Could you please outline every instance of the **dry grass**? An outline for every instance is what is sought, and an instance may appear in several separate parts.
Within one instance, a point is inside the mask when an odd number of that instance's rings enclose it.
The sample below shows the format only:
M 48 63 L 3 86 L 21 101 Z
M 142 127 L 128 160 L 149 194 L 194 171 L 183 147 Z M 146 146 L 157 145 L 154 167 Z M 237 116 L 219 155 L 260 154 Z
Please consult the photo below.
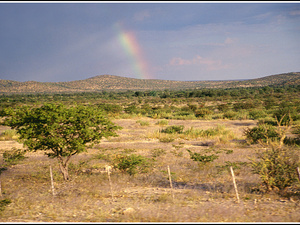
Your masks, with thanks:
M 181 135 L 174 136 L 174 142 L 160 142 L 158 137 L 154 135 L 162 128 L 157 119 L 138 118 L 134 119 L 119 119 L 114 121 L 124 128 L 118 132 L 120 136 L 105 140 L 88 151 L 73 158 L 70 168 L 71 181 L 64 182 L 55 159 L 49 159 L 40 152 L 26 154 L 27 158 L 16 165 L 9 166 L 0 176 L 2 187 L 2 198 L 10 199 L 11 201 L 0 214 L 0 222 L 300 222 L 299 198 L 299 185 L 290 199 L 273 194 L 264 194 L 257 191 L 260 181 L 258 177 L 251 173 L 248 157 L 253 157 L 257 146 L 248 146 L 243 143 L 243 128 L 256 125 L 255 121 L 234 121 L 168 120 L 168 126 L 175 125 L 184 125 L 186 131 L 191 128 L 205 130 L 222 126 L 229 132 L 222 138 L 222 134 L 211 137 L 204 137 Z M 106 165 L 110 165 L 113 155 L 120 154 L 138 154 L 147 157 L 151 162 L 151 168 L 147 173 L 137 174 L 133 176 L 114 170 L 111 175 L 114 199 L 112 199 L 107 174 L 104 169 Z M 213 151 L 220 151 L 219 158 L 213 162 L 202 166 L 190 159 L 187 148 L 194 152 Z M 229 165 L 233 165 L 241 202 L 237 203 L 231 175 L 229 169 Z M 21 147 L 17 142 L 11 141 L 0 141 L 0 155 L 10 147 Z M 54 184 L 56 196 L 52 196 L 49 169 L 50 164 L 53 169 Z M 173 202 L 167 170 L 168 164 L 171 170 L 174 192 Z

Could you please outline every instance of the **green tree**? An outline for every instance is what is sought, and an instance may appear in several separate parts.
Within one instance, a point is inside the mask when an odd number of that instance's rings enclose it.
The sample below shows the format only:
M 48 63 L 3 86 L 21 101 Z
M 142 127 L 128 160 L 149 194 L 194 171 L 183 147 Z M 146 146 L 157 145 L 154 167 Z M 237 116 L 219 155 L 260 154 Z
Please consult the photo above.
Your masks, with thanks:
M 77 105 L 70 107 L 68 107 L 62 104 L 53 104 L 48 103 L 36 108 L 31 108 L 27 106 L 18 107 L 15 109 L 10 108 L 4 111 L 6 116 L 3 124 L 9 126 L 12 128 L 16 129 L 24 145 L 28 147 L 28 151 L 33 151 L 42 150 L 49 157 L 58 159 L 60 170 L 62 173 L 65 180 L 69 179 L 68 167 L 71 157 L 82 152 L 86 151 L 86 147 L 94 143 L 98 143 L 102 137 L 116 136 L 115 130 L 122 128 L 115 125 L 102 115 L 101 111 L 95 108 L 89 106 Z

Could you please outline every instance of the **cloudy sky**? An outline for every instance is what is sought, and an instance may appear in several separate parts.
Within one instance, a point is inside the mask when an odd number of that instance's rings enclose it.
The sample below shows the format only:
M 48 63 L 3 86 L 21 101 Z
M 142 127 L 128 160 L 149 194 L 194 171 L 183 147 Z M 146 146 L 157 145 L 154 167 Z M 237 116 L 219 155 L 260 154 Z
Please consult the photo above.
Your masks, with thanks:
M 94 76 L 106 74 L 135 78 L 148 79 L 179 80 L 187 81 L 194 80 L 217 80 L 250 79 L 276 74 L 300 71 L 300 2 L 265 2 L 261 3 L 245 2 L 215 2 L 211 3 L 195 2 L 123 2 L 73 2 L 69 3 L 63 2 L 41 2 L 37 3 L 3 2 L 0 5 L 0 79 L 5 79 L 19 81 L 27 81 L 31 80 L 45 82 L 67 81 L 87 79 Z

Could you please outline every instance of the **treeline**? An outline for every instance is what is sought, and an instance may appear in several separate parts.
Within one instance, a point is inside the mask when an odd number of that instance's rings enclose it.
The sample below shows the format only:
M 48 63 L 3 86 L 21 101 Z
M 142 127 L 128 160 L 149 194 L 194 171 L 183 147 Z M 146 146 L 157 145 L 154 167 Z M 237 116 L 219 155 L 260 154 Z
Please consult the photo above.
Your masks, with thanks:
M 131 90 L 119 92 L 113 91 L 90 92 L 70 93 L 65 93 L 49 94 L 45 93 L 25 94 L 0 94 L 0 103 L 7 102 L 13 103 L 14 102 L 25 102 L 27 103 L 39 101 L 68 101 L 73 100 L 78 101 L 83 99 L 86 100 L 93 100 L 101 98 L 104 99 L 118 99 L 123 98 L 146 97 L 175 98 L 190 98 L 197 97 L 195 98 L 208 97 L 214 98 L 219 97 L 239 97 L 243 98 L 248 97 L 260 97 L 261 95 L 274 94 L 299 93 L 300 89 L 300 85 L 289 85 L 287 86 L 274 86 L 242 88 L 238 88 L 220 89 L 217 88 L 213 89 L 198 89 L 176 90 L 150 91 L 131 91 Z
M 274 118 L 279 117 L 285 114 L 289 114 L 294 121 L 300 120 L 300 85 L 295 86 L 270 87 L 241 88 L 225 89 L 200 89 L 173 91 L 169 90 L 159 91 L 135 91 L 113 92 L 101 91 L 103 92 L 90 92 L 66 94 L 28 94 L 0 95 L 0 111 L 7 107 L 14 107 L 22 105 L 26 105 L 39 106 L 45 103 L 62 103 L 66 105 L 81 104 L 88 104 L 94 106 L 113 117 L 126 118 L 136 116 L 142 116 L 159 119 L 254 119 L 267 121 L 274 123 Z

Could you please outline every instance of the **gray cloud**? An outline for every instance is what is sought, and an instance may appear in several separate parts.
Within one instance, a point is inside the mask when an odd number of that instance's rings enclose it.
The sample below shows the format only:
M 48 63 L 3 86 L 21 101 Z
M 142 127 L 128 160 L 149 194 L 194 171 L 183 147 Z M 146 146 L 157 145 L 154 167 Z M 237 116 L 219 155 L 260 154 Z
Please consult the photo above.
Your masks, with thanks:
M 241 79 L 243 79 L 284 72 L 299 71 L 300 47 L 298 39 L 300 32 L 299 4 L 253 3 L 242 4 L 230 3 L 197 4 L 191 3 L 149 3 L 145 4 L 131 3 L 84 3 L 48 4 L 32 3 L 28 4 L 14 3 L 0 3 L 0 79 L 6 79 L 24 81 L 30 80 L 43 81 L 66 81 L 83 79 L 102 74 L 109 74 L 132 77 L 141 77 L 134 68 L 135 63 L 125 50 L 118 37 L 120 33 L 114 28 L 114 24 L 121 21 L 124 31 L 133 31 L 140 47 L 143 51 L 153 78 L 175 80 Z

